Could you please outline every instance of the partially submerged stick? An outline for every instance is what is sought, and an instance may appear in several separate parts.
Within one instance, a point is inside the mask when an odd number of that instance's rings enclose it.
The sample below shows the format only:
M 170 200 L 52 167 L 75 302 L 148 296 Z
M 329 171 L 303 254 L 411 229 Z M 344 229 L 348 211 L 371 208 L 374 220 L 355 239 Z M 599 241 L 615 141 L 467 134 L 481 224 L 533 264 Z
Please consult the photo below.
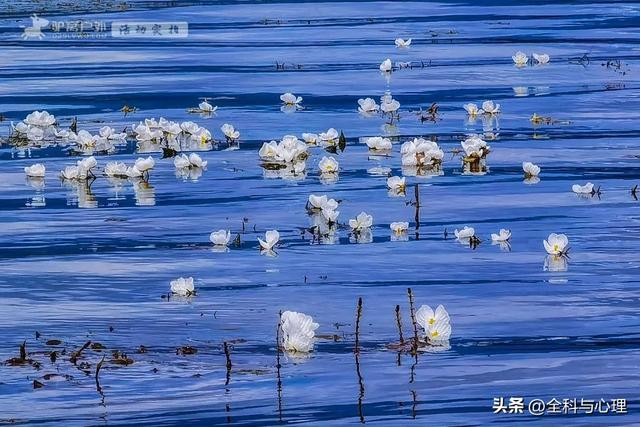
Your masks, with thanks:
M 404 345 L 404 340 L 403 336 L 401 320 L 400 306 L 396 305 L 395 311 L 396 317 L 396 323 L 398 328 L 399 336 L 399 341 L 400 345 Z

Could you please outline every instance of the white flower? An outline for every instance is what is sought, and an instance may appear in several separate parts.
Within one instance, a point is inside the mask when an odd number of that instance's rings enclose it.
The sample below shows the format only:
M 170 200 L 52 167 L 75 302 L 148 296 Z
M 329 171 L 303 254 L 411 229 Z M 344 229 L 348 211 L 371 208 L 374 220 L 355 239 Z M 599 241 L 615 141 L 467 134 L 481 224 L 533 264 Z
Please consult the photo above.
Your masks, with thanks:
M 400 107 L 400 103 L 396 100 L 392 98 L 388 98 L 390 99 L 386 99 L 382 102 L 381 103 L 380 108 L 382 112 L 387 114 L 396 112 Z
M 222 230 L 212 232 L 210 235 L 210 241 L 215 245 L 221 246 L 225 246 L 229 243 L 231 235 L 231 233 L 229 230 L 225 230 L 221 229 Z
M 492 241 L 499 242 L 504 242 L 508 241 L 511 237 L 511 231 L 507 229 L 500 229 L 499 234 L 492 233 L 491 236 Z
M 311 194 L 308 199 L 310 209 L 315 210 L 335 210 L 338 206 L 338 202 L 334 199 L 329 199 L 327 195 L 318 196 Z
M 387 179 L 387 187 L 391 190 L 395 191 L 400 192 L 404 191 L 406 188 L 406 177 L 392 176 Z
M 216 105 L 215 107 L 206 101 L 202 101 L 204 102 L 199 103 L 198 108 L 203 112 L 208 113 L 212 113 L 216 111 L 218 107 Z
M 211 134 L 206 128 L 202 127 L 200 127 L 196 133 L 192 134 L 192 137 L 200 141 L 200 143 L 204 144 L 208 141 L 211 140 Z
M 146 158 L 138 158 L 135 162 L 135 163 L 134 167 L 140 171 L 141 172 L 145 172 L 149 170 L 154 168 L 155 164 L 155 163 L 154 159 L 150 156 Z
M 180 169 L 189 168 L 190 166 L 189 157 L 184 154 L 179 154 L 181 155 L 177 155 L 174 159 L 174 165 L 176 169 Z
M 473 117 L 479 114 L 480 111 L 476 103 L 468 103 L 463 105 L 463 109 L 464 108 L 468 114 L 468 115 Z
M 410 38 L 406 40 L 406 41 L 401 38 L 397 38 L 396 40 L 395 38 L 395 43 L 396 47 L 401 48 L 405 48 L 410 46 L 412 39 Z
M 273 160 L 278 154 L 278 145 L 277 141 L 273 140 L 269 142 L 264 142 L 258 153 L 261 159 L 266 160 Z
M 349 219 L 349 225 L 353 231 L 360 231 L 371 227 L 373 222 L 373 216 L 369 215 L 364 212 L 360 212 L 355 219 Z
M 274 246 L 278 243 L 279 239 L 279 232 L 276 230 L 268 230 L 270 231 L 266 231 L 265 236 L 266 241 L 261 240 L 263 239 L 258 238 L 258 240 L 262 249 L 268 250 L 272 250 Z
M 128 176 L 127 173 L 127 167 L 125 163 L 115 161 L 117 162 L 108 162 L 105 167 L 104 172 L 106 176 L 113 177 L 124 177 Z
M 400 234 L 404 233 L 408 230 L 409 224 L 408 222 L 392 222 L 390 225 L 390 229 L 396 234 Z
M 336 210 L 329 208 L 326 207 L 321 210 L 321 213 L 323 217 L 326 221 L 330 223 L 334 223 L 336 222 L 340 212 Z
M 483 157 L 486 153 L 489 147 L 487 146 L 486 142 L 476 135 L 473 135 L 461 142 L 461 145 L 467 156 L 472 156 Z
M 46 169 L 44 165 L 39 163 L 37 163 L 30 166 L 24 168 L 25 174 L 29 177 L 36 177 L 41 178 L 45 176 L 45 173 Z
M 572 186 L 572 190 L 574 193 L 581 194 L 591 194 L 593 191 L 594 184 L 590 182 L 588 182 L 584 185 L 575 184 Z
M 379 67 L 380 71 L 384 72 L 385 73 L 390 73 L 392 70 L 392 63 L 390 59 L 386 59 L 381 63 Z
M 365 140 L 366 144 L 370 150 L 380 150 L 378 151 L 387 150 L 392 150 L 392 144 L 390 139 L 381 137 L 370 137 Z
M 232 125 L 226 123 L 222 125 L 221 130 L 226 137 L 230 140 L 235 140 L 239 138 L 240 134 L 240 132 L 236 130 L 235 129 Z
M 25 134 L 28 132 L 31 127 L 31 126 L 23 122 L 19 122 L 15 126 L 13 122 L 11 122 L 11 126 L 13 130 L 14 130 L 18 133 Z
M 524 173 L 526 177 L 535 177 L 539 175 L 540 171 L 540 167 L 530 162 L 523 162 L 522 166 L 523 168 Z
M 195 289 L 193 281 L 193 277 L 185 278 L 181 277 L 177 279 L 170 282 L 171 289 L 171 293 L 181 296 L 190 296 L 195 294 Z
M 23 122 L 29 125 L 34 126 L 45 127 L 53 125 L 56 121 L 55 117 L 46 111 L 35 111 L 26 116 Z
M 519 67 L 526 65 L 529 59 L 526 54 L 520 51 L 519 51 L 514 55 L 512 57 L 514 64 Z
M 294 94 L 290 93 L 285 93 L 281 95 L 280 96 L 280 100 L 286 105 L 297 105 L 301 103 L 303 99 L 302 97 L 298 96 L 296 97 Z
M 475 232 L 474 228 L 465 226 L 461 230 L 455 229 L 454 232 L 455 237 L 459 240 L 468 239 L 472 238 L 475 234 Z
M 318 142 L 319 138 L 320 137 L 316 134 L 312 133 L 302 133 L 302 137 L 305 142 L 309 144 L 315 144 Z
M 126 133 L 116 133 L 115 129 L 112 128 L 108 126 L 104 126 L 99 129 L 99 133 L 100 137 L 105 138 L 111 140 L 117 140 L 124 141 L 126 138 Z
M 559 234 L 551 233 L 546 240 L 543 241 L 544 247 L 548 254 L 553 255 L 559 255 L 564 253 L 568 245 L 568 237 L 563 234 Z
M 334 143 L 338 139 L 339 135 L 336 129 L 335 128 L 331 128 L 324 132 L 320 133 L 319 136 L 320 140 L 326 143 Z
M 550 58 L 548 54 L 541 54 L 533 53 L 532 55 L 535 60 L 536 60 L 538 64 L 546 64 L 549 62 Z
M 181 131 L 187 134 L 195 135 L 196 134 L 201 130 L 200 126 L 195 123 L 191 121 L 185 121 L 180 124 Z
M 204 168 L 206 167 L 208 163 L 207 161 L 203 161 L 201 157 L 197 154 L 195 153 L 191 153 L 188 158 L 188 162 L 189 161 L 191 166 L 195 168 Z
M 431 307 L 427 305 L 423 305 L 415 313 L 416 322 L 422 327 L 425 332 L 426 338 L 428 343 L 436 345 L 444 345 L 449 339 L 451 334 L 450 317 L 444 306 L 439 305 L 434 312 Z
M 34 127 L 30 126 L 27 131 L 26 134 L 27 139 L 34 142 L 41 141 L 44 139 L 44 132 L 41 128 L 37 127 Z
M 339 165 L 337 161 L 332 157 L 328 157 L 324 156 L 320 161 L 318 165 L 321 173 L 326 174 L 334 173 L 338 172 L 339 168 Z
M 78 178 L 86 179 L 94 168 L 97 166 L 97 160 L 92 156 L 81 160 L 77 162 Z
M 313 318 L 303 313 L 288 311 L 284 311 L 281 317 L 282 341 L 282 345 L 286 351 L 307 353 L 313 350 L 315 334 L 315 330 L 319 327 L 318 323 L 313 322 Z
M 73 180 L 78 179 L 79 175 L 79 171 L 77 166 L 68 166 L 63 170 L 62 170 L 60 175 L 63 179 L 68 180 Z
M 126 173 L 129 178 L 138 178 L 143 176 L 143 172 L 141 171 L 134 165 L 135 166 L 128 167 Z
M 358 111 L 363 114 L 368 113 L 372 113 L 377 112 L 379 107 L 378 106 L 375 100 L 371 98 L 366 98 L 364 99 L 359 99 L 358 102 L 359 106 Z
M 489 100 L 482 102 L 482 107 L 481 112 L 488 114 L 498 114 L 500 111 L 500 104 L 494 104 L 494 102 L 490 100 Z

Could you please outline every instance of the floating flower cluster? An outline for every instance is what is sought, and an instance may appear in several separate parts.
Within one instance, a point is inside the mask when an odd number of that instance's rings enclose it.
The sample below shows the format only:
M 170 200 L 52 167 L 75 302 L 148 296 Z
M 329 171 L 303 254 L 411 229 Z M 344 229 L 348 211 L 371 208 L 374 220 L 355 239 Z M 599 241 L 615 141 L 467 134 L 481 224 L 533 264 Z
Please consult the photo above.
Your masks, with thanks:
M 282 331 L 281 341 L 280 345 L 287 351 L 295 353 L 308 353 L 313 350 L 315 338 L 315 331 L 320 325 L 314 322 L 312 317 L 303 313 L 291 311 L 286 311 L 282 313 L 280 327 Z
M 450 317 L 444 306 L 439 305 L 434 312 L 432 308 L 427 305 L 423 305 L 415 313 L 416 322 L 421 326 L 424 332 L 425 341 L 427 345 L 442 348 L 448 348 L 451 332 Z

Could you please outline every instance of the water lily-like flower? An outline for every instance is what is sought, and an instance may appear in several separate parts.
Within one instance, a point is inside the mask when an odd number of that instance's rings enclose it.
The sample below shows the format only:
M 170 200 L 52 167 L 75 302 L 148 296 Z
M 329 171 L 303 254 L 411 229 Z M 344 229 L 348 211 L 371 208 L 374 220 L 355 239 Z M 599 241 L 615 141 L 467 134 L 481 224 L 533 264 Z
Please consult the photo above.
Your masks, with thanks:
M 500 113 L 500 104 L 496 103 L 495 103 L 491 100 L 487 100 L 482 103 L 482 107 L 481 111 L 482 113 L 494 115 Z
M 525 66 L 528 62 L 529 59 L 526 54 L 520 51 L 519 51 L 514 55 L 512 57 L 514 64 L 519 67 Z
M 339 164 L 334 157 L 328 157 L 324 156 L 320 161 L 318 165 L 321 173 L 324 174 L 333 174 L 338 172 L 339 168 Z
M 193 277 L 189 277 L 185 278 L 181 277 L 177 279 L 170 282 L 170 287 L 171 293 L 181 296 L 190 296 L 195 295 L 195 289 L 193 281 Z
M 319 196 L 311 194 L 308 199 L 308 209 L 317 211 L 326 210 L 335 210 L 338 206 L 338 202 L 334 199 L 329 199 L 327 195 L 323 195 Z
M 270 230 L 265 232 L 265 240 L 258 238 L 259 243 L 261 248 L 270 252 L 278 242 L 280 237 L 278 230 Z
M 203 161 L 201 157 L 196 153 L 191 153 L 188 158 L 188 159 L 190 163 L 191 167 L 198 168 L 204 168 L 206 167 L 208 163 L 207 161 Z
M 305 353 L 312 352 L 315 339 L 315 331 L 320 325 L 314 322 L 312 317 L 303 313 L 288 311 L 284 311 L 281 316 L 282 344 L 283 348 L 287 351 Z
M 314 145 L 318 143 L 319 139 L 319 138 L 318 134 L 312 133 L 302 133 L 302 137 L 305 142 L 305 143 Z
M 146 158 L 138 158 L 135 162 L 135 168 L 142 172 L 146 172 L 154 168 L 155 164 L 155 163 L 154 159 L 150 156 Z
M 143 176 L 144 175 L 142 171 L 140 171 L 135 165 L 127 168 L 127 176 L 130 178 L 139 178 Z
M 294 94 L 290 93 L 285 93 L 281 95 L 280 96 L 280 100 L 286 105 L 293 105 L 297 106 L 298 105 L 302 102 L 303 98 L 299 96 L 295 96 Z
M 212 113 L 216 111 L 218 107 L 217 106 L 213 106 L 205 100 L 205 101 L 202 102 L 198 104 L 198 109 L 203 112 L 208 113 Z
M 401 146 L 402 164 L 404 166 L 436 166 L 440 164 L 444 156 L 444 151 L 440 148 L 436 142 L 420 138 L 416 138 L 413 140 L 407 141 Z
M 392 70 L 392 63 L 390 59 L 388 58 L 382 62 L 379 67 L 380 71 L 381 71 L 384 73 L 390 73 Z
M 387 179 L 387 185 L 388 189 L 397 192 L 404 192 L 406 188 L 406 178 L 404 177 L 396 176 L 392 176 Z
M 472 135 L 460 143 L 467 157 L 476 157 L 481 158 L 486 156 L 489 152 L 489 147 L 486 142 L 476 135 Z
M 210 235 L 210 241 L 215 245 L 220 246 L 224 246 L 228 245 L 229 242 L 231 237 L 231 233 L 229 230 L 225 230 L 221 229 L 222 230 L 212 232 Z
M 406 232 L 407 232 L 409 226 L 409 222 L 392 222 L 390 225 L 390 229 L 396 234 L 402 234 Z
M 231 124 L 226 124 L 225 122 L 221 128 L 221 130 L 228 140 L 233 141 L 238 139 L 240 135 L 240 132 L 236 130 L 235 129 Z
M 388 98 L 381 102 L 380 107 L 381 111 L 386 114 L 392 114 L 396 112 L 397 112 L 400 107 L 400 102 L 392 98 Z
M 378 111 L 379 107 L 376 102 L 373 98 L 366 98 L 362 99 L 358 99 L 358 105 L 359 103 L 358 111 L 362 114 L 369 114 L 374 113 Z
M 548 54 L 541 54 L 533 53 L 532 55 L 536 62 L 541 65 L 546 64 L 550 61 L 550 58 Z
M 184 154 L 179 154 L 181 155 L 177 155 L 174 159 L 174 165 L 176 169 L 180 169 L 189 168 L 190 164 L 188 156 Z
M 592 194 L 593 192 L 594 184 L 590 182 L 588 182 L 584 185 L 575 184 L 572 186 L 572 190 L 574 193 L 581 194 Z
M 125 163 L 116 161 L 114 162 L 108 162 L 105 167 L 104 172 L 106 176 L 111 177 L 128 177 L 127 170 L 127 166 Z
M 30 166 L 25 167 L 24 170 L 27 177 L 33 177 L 42 178 L 46 175 L 45 174 L 46 169 L 44 165 L 39 163 L 37 163 Z
M 336 143 L 339 137 L 339 134 L 335 128 L 330 128 L 325 132 L 321 132 L 319 135 L 320 140 L 324 143 L 329 144 L 331 145 Z
M 26 116 L 23 122 L 28 125 L 41 127 L 45 127 L 52 126 L 56 121 L 55 117 L 46 111 L 35 111 Z
M 355 219 L 349 219 L 349 225 L 353 231 L 357 232 L 362 231 L 371 227 L 373 222 L 373 216 L 369 215 L 364 212 L 360 212 Z
M 392 143 L 390 139 L 382 137 L 370 137 L 365 140 L 366 144 L 370 150 L 379 151 L 387 151 L 392 149 Z
M 469 116 L 474 117 L 478 115 L 481 111 L 475 103 L 468 103 L 463 105 L 463 107 L 466 111 Z
M 77 166 L 67 166 L 66 168 L 61 171 L 60 176 L 62 179 L 69 180 L 73 180 L 78 179 L 79 172 Z
M 410 38 L 406 40 L 404 40 L 401 38 L 397 38 L 396 40 L 395 38 L 395 43 L 396 47 L 401 48 L 405 48 L 410 46 L 412 41 L 412 39 Z
M 566 235 L 562 234 L 551 233 L 546 240 L 543 241 L 544 247 L 548 254 L 553 255 L 560 255 L 565 254 L 568 246 L 568 238 Z
M 434 312 L 430 306 L 426 305 L 422 305 L 415 313 L 415 317 L 416 321 L 424 330 L 427 343 L 433 345 L 446 345 L 446 343 L 449 339 L 451 334 L 450 317 L 444 306 L 439 305 Z
M 491 236 L 492 241 L 497 242 L 504 242 L 508 241 L 511 237 L 511 231 L 507 229 L 500 229 L 499 233 L 498 234 L 492 233 Z
M 459 240 L 472 239 L 475 235 L 475 229 L 471 227 L 465 226 L 461 230 L 455 229 L 454 232 L 455 237 Z
M 112 127 L 108 126 L 104 126 L 99 129 L 99 136 L 103 138 L 105 138 L 109 140 L 121 141 L 125 141 L 126 139 L 126 132 L 118 133 Z
M 539 175 L 540 171 L 540 167 L 530 162 L 523 162 L 522 166 L 525 176 L 525 178 L 537 177 Z
M 78 176 L 79 179 L 86 179 L 90 176 L 94 176 L 92 171 L 97 165 L 97 161 L 94 156 L 90 156 L 77 162 Z

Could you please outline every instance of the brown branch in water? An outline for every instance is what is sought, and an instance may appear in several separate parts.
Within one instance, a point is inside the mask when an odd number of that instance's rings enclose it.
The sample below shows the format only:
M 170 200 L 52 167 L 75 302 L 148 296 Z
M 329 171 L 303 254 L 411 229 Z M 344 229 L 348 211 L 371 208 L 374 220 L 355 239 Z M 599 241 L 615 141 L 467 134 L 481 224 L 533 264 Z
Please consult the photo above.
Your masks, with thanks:
M 396 317 L 396 323 L 398 328 L 399 336 L 399 341 L 400 345 L 404 345 L 404 339 L 402 330 L 401 317 L 400 306 L 396 305 L 395 311 Z
M 416 322 L 414 305 L 413 294 L 411 288 L 408 288 L 407 291 L 409 301 L 410 309 L 410 315 L 414 333 L 412 350 L 417 356 L 418 339 L 418 335 L 417 322 Z
M 82 352 L 90 346 L 91 342 L 92 341 L 87 341 L 81 348 L 71 354 L 70 358 L 70 362 L 75 365 L 79 356 L 80 356 Z
M 228 385 L 230 382 L 232 365 L 230 352 L 229 347 L 227 342 L 225 341 L 223 344 L 225 356 L 226 358 L 226 380 L 225 385 Z
M 282 424 L 282 383 L 280 371 L 281 367 L 280 358 L 280 354 L 281 350 L 280 343 L 281 341 L 280 336 L 282 325 L 282 311 L 279 311 L 279 318 L 276 333 L 276 362 L 277 384 L 278 408 L 279 420 Z
M 412 418 L 415 419 L 417 414 L 416 412 L 417 402 L 417 394 L 415 390 L 411 390 L 412 398 Z
M 359 353 L 359 339 L 360 325 L 360 321 L 362 313 L 362 298 L 360 297 L 358 301 L 356 317 L 355 338 L 355 346 L 354 351 L 355 353 Z
M 419 184 L 415 184 L 414 190 L 415 196 L 415 228 L 417 231 L 420 227 L 420 206 L 421 208 L 420 201 Z
M 105 356 L 103 356 L 101 360 L 96 366 L 95 379 L 97 392 L 101 395 L 104 396 L 102 388 L 100 384 L 99 378 L 99 374 L 105 360 Z

